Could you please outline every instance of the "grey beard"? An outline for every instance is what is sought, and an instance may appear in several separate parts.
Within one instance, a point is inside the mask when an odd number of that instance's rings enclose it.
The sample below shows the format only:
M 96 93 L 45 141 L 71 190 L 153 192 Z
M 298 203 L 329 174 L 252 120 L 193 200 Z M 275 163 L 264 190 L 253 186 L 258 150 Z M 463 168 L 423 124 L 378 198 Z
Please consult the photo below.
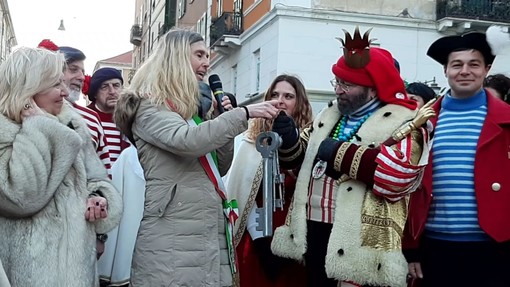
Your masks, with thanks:
M 80 91 L 75 90 L 71 90 L 66 98 L 69 102 L 74 103 L 80 99 Z

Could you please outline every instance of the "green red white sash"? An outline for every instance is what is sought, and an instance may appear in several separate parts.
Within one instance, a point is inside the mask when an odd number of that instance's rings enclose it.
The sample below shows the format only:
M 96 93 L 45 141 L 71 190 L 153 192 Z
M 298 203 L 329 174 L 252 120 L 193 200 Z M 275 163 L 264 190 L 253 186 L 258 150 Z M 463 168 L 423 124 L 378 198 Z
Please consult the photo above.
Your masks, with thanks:
M 225 217 L 226 236 L 230 265 L 232 274 L 237 273 L 237 261 L 233 234 L 233 230 L 235 222 L 239 215 L 237 200 L 228 200 L 226 190 L 218 169 L 216 155 L 215 151 L 199 157 L 199 160 L 209 178 L 212 182 L 218 194 L 222 200 L 223 210 Z M 197 126 L 203 121 L 196 115 L 187 121 L 190 126 Z

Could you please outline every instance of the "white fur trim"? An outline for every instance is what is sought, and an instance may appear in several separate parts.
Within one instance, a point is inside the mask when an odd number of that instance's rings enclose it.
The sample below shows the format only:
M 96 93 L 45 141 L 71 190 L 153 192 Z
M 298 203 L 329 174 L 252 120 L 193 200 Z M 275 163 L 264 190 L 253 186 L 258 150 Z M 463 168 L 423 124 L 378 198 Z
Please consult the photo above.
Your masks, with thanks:
M 493 25 L 487 29 L 486 34 L 486 38 L 488 43 L 491 48 L 493 55 L 497 55 L 501 54 L 505 49 L 510 47 L 510 35 L 508 27 Z

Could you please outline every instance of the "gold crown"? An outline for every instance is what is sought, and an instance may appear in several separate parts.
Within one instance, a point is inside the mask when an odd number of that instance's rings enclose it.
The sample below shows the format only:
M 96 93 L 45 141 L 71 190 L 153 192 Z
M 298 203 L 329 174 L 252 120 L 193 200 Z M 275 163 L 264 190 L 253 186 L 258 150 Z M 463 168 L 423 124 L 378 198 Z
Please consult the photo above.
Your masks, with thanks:
M 370 60 L 370 52 L 369 54 L 370 44 L 376 39 L 369 39 L 369 34 L 373 28 L 367 30 L 362 37 L 359 30 L 359 27 L 356 27 L 353 36 L 347 31 L 343 29 L 345 36 L 345 40 L 341 38 L 336 38 L 341 42 L 343 46 L 344 55 L 344 59 L 347 66 L 351 68 L 356 69 L 362 68 L 367 65 Z

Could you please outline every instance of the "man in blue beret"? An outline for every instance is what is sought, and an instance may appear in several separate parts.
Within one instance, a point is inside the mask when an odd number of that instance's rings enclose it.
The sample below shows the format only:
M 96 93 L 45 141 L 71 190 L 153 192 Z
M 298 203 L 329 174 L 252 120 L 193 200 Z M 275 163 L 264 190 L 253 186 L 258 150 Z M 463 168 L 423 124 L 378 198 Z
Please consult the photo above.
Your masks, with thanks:
M 123 86 L 123 78 L 121 73 L 117 68 L 105 67 L 95 71 L 91 78 L 88 93 L 88 99 L 92 102 L 87 106 L 98 114 L 102 126 L 105 131 L 107 144 L 109 148 L 111 162 L 112 166 L 122 151 L 124 149 L 130 146 L 130 144 L 126 138 L 120 134 L 113 120 L 113 112 Z

